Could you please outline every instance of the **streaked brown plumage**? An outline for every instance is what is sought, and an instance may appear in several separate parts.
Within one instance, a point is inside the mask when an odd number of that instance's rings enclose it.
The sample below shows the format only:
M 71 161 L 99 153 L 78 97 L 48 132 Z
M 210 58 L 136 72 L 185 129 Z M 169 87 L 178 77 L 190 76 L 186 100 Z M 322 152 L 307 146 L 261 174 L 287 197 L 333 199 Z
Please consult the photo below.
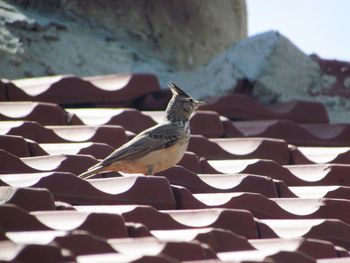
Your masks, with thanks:
M 169 86 L 173 95 L 167 107 L 164 120 L 158 124 L 140 133 L 131 140 L 117 149 L 111 154 L 103 160 L 90 168 L 85 172 L 77 176 L 86 179 L 100 172 L 117 171 L 129 173 L 142 173 L 147 175 L 151 175 L 158 172 L 166 169 L 179 162 L 182 158 L 187 148 L 190 136 L 189 124 L 189 120 L 193 112 L 202 102 L 195 100 L 172 82 Z

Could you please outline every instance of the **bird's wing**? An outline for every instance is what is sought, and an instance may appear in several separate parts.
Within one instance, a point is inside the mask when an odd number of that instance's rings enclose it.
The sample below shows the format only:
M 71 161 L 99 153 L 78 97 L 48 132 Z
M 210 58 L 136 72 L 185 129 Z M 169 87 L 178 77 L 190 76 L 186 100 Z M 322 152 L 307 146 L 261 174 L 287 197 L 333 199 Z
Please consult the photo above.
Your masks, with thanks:
M 106 166 L 116 161 L 125 160 L 130 160 L 143 157 L 149 152 L 169 147 L 173 145 L 178 141 L 181 134 L 178 129 L 169 123 L 165 123 L 150 128 L 144 131 L 135 137 L 130 141 L 117 149 L 105 159 L 96 165 L 94 166 Z

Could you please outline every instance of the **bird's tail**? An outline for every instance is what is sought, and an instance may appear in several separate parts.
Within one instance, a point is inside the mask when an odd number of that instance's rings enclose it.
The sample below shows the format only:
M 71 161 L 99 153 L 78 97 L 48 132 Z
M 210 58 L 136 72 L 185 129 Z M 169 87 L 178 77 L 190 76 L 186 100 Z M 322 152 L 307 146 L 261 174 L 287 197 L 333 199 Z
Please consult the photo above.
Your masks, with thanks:
M 90 168 L 86 171 L 78 175 L 78 177 L 83 179 L 87 179 L 91 177 L 99 172 L 104 170 L 105 167 L 101 166 L 94 166 Z

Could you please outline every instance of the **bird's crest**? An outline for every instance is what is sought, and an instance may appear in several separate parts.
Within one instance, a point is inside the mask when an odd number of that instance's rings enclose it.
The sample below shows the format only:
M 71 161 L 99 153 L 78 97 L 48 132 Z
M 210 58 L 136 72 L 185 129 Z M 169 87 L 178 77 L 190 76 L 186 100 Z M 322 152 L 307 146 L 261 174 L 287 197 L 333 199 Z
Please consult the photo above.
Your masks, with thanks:
M 189 95 L 185 92 L 179 87 L 175 84 L 174 83 L 170 83 L 168 87 L 169 87 L 174 95 L 179 95 L 185 97 L 192 97 Z

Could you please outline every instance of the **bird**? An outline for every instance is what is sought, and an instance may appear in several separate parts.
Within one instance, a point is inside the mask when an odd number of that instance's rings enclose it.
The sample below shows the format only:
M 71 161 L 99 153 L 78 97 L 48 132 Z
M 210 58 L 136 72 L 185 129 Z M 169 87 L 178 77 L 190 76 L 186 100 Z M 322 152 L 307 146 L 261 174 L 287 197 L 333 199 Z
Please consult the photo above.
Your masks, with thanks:
M 156 173 L 167 169 L 178 163 L 183 157 L 188 146 L 190 137 L 190 118 L 193 112 L 204 102 L 196 100 L 189 95 L 173 82 L 168 85 L 172 93 L 172 97 L 166 107 L 164 119 L 156 125 L 145 130 L 137 135 L 131 140 L 118 148 L 105 158 L 78 176 L 79 178 L 87 179 L 99 173 L 118 171 L 126 173 L 140 173 L 146 175 L 153 175 Z

